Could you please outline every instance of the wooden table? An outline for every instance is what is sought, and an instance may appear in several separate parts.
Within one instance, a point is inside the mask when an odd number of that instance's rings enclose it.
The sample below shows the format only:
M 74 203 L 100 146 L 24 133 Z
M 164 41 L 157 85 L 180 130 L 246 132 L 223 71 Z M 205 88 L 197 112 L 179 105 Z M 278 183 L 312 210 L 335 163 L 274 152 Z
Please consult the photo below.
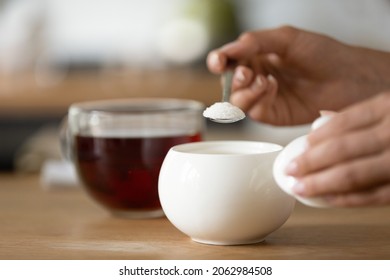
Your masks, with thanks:
M 129 220 L 111 217 L 108 213 L 90 200 L 81 188 L 46 191 L 41 187 L 38 175 L 24 176 L 9 174 L 1 174 L 0 182 L 0 259 L 170 259 L 339 259 L 390 259 L 390 207 L 353 209 L 316 209 L 297 205 L 291 217 L 284 226 L 269 236 L 264 243 L 241 246 L 214 246 L 195 243 L 179 231 L 165 218 L 145 220 Z

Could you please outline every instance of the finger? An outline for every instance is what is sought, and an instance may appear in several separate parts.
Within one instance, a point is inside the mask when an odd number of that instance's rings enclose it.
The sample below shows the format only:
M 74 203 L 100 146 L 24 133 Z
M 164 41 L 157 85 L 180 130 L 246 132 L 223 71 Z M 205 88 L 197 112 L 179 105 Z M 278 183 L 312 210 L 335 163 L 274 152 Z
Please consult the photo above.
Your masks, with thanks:
M 350 192 L 354 192 L 370 188 L 376 185 L 383 184 L 390 181 L 388 166 L 390 166 L 390 151 L 385 152 L 374 156 L 365 157 L 361 159 L 339 164 L 327 169 L 299 178 L 297 184 L 293 187 L 293 191 L 299 195 L 311 197 L 332 194 L 337 194 Z
M 210 71 L 215 74 L 221 74 L 225 69 L 227 59 L 226 55 L 221 53 L 217 51 L 213 51 L 209 53 L 206 59 L 206 63 Z
M 264 94 L 268 87 L 268 80 L 262 75 L 257 75 L 249 87 L 238 90 L 232 93 L 231 98 L 231 103 L 236 106 L 240 108 L 244 111 L 248 111 L 258 100 Z
M 268 63 L 274 67 L 280 68 L 283 65 L 281 57 L 275 53 L 272 53 L 265 55 L 265 59 L 269 62 Z
M 267 78 L 268 83 L 268 87 L 266 88 L 266 92 L 264 92 L 261 98 L 259 98 L 249 110 L 248 113 L 251 118 L 258 121 L 264 121 L 269 119 L 269 111 L 271 110 L 277 94 L 278 86 L 277 80 L 271 75 L 268 75 Z
M 389 120 L 368 129 L 362 129 L 345 134 L 338 137 L 331 137 L 308 149 L 300 156 L 293 160 L 287 167 L 286 174 L 293 176 L 303 176 L 309 173 L 318 171 L 346 161 L 350 161 L 359 158 L 379 153 L 387 148 L 390 143 L 390 120 Z
M 232 90 L 235 91 L 249 86 L 253 81 L 254 74 L 252 70 L 249 68 L 245 66 L 237 66 L 234 73 L 232 86 Z
M 366 127 L 380 121 L 382 117 L 387 111 L 390 106 L 390 92 L 388 93 L 381 94 L 376 97 L 363 102 L 358 103 L 348 108 L 344 111 L 338 114 L 336 114 L 325 124 L 311 133 L 308 137 L 308 145 L 312 146 L 330 137 L 334 137 L 346 132 Z
M 376 206 L 382 206 L 390 204 L 390 183 L 385 185 L 377 186 L 367 191 L 356 192 L 343 194 L 333 195 L 326 196 L 325 198 L 328 203 L 333 206 L 340 207 L 354 207 L 371 206 L 375 205 Z

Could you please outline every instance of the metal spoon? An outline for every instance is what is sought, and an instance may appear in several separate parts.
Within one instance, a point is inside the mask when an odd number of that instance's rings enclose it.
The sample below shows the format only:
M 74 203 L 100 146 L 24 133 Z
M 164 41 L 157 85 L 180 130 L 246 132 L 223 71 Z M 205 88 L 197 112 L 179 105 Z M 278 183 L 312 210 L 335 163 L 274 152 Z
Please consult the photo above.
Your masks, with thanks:
M 208 118 L 212 121 L 219 123 L 231 123 L 236 122 L 245 118 L 245 113 L 239 108 L 233 105 L 229 102 L 231 93 L 232 85 L 233 73 L 233 69 L 229 68 L 223 74 L 223 83 L 222 102 L 218 102 L 214 104 L 210 107 L 206 109 L 203 115 Z M 209 114 L 213 109 L 218 108 L 215 106 L 221 107 L 217 109 L 223 109 L 223 112 L 221 112 L 221 115 Z

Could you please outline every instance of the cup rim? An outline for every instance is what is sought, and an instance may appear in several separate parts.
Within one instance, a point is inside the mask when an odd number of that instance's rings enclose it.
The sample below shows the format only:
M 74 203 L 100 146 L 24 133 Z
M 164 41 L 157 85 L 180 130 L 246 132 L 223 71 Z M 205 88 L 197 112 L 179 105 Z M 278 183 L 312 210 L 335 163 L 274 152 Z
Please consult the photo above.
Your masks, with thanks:
M 275 143 L 259 141 L 245 140 L 218 140 L 214 141 L 204 141 L 189 143 L 180 144 L 175 146 L 171 147 L 170 151 L 180 154 L 192 155 L 207 156 L 237 156 L 260 155 L 268 154 L 272 153 L 279 152 L 283 149 L 283 146 Z
M 145 114 L 168 112 L 178 112 L 191 110 L 195 111 L 204 109 L 204 104 L 199 101 L 188 99 L 171 98 L 149 97 L 147 98 L 122 98 L 104 99 L 85 101 L 77 102 L 70 105 L 69 110 L 70 114 L 77 113 L 93 113 L 116 114 Z

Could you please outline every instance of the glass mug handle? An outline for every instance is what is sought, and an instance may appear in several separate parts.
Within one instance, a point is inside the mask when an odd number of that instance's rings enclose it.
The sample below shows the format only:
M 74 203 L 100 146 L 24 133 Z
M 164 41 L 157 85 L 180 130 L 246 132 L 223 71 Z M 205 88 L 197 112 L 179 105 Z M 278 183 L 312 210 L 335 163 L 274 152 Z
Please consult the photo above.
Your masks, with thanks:
M 74 157 L 73 153 L 72 144 L 73 140 L 72 139 L 72 135 L 69 128 L 68 120 L 68 116 L 65 116 L 61 122 L 59 134 L 59 138 L 61 151 L 62 156 L 67 160 L 71 162 L 73 162 Z

